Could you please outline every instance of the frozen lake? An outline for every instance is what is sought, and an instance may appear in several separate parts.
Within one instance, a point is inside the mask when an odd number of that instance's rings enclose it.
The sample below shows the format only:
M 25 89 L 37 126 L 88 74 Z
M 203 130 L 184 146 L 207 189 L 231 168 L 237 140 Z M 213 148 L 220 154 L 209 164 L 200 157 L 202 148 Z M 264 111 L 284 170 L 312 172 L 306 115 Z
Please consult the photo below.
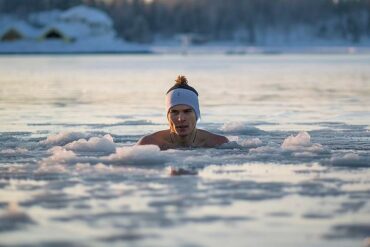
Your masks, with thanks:
M 0 246 L 17 246 L 200 246 L 370 246 L 370 55 L 364 55 L 137 55 L 46 56 L 0 56 Z M 133 146 L 141 136 L 167 127 L 164 105 L 164 94 L 172 85 L 178 73 L 185 75 L 200 94 L 202 120 L 198 127 L 227 136 L 232 142 L 217 149 L 171 150 L 160 152 L 156 146 Z M 170 176 L 168 171 L 170 166 L 194 170 L 198 175 L 182 176 Z

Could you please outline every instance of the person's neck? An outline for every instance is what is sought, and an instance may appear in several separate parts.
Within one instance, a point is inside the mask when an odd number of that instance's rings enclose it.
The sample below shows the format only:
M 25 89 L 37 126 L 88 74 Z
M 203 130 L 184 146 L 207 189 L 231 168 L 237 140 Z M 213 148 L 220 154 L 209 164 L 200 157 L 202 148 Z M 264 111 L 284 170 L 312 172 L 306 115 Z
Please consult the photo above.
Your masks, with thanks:
M 174 132 L 170 131 L 171 139 L 171 141 L 174 143 L 172 144 L 178 145 L 184 147 L 188 147 L 193 145 L 195 141 L 196 137 L 196 128 L 194 128 L 194 130 L 188 135 L 184 136 L 180 136 L 178 135 Z

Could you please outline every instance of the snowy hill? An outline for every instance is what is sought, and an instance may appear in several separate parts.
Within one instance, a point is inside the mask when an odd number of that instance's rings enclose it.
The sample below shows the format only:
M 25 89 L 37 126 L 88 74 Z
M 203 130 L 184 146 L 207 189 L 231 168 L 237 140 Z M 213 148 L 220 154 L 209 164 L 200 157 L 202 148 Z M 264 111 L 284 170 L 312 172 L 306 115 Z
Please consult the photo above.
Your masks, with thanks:
M 93 52 L 117 52 L 138 53 L 149 52 L 147 46 L 129 43 L 117 37 L 116 32 L 113 27 L 113 22 L 111 18 L 101 10 L 81 5 L 72 8 L 63 12 L 59 10 L 54 10 L 31 14 L 28 18 L 29 22 L 17 20 L 13 18 L 7 18 L 0 21 L 0 53 L 75 53 L 81 52 L 86 53 Z

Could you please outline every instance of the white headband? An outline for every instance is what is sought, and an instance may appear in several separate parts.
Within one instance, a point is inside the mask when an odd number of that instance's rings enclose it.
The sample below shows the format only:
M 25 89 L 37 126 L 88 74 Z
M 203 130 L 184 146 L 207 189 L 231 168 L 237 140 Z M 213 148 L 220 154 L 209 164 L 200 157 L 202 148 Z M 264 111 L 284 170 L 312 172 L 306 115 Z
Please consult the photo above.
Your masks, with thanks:
M 200 120 L 200 113 L 198 97 L 193 91 L 186 89 L 181 88 L 177 88 L 177 89 L 172 90 L 166 94 L 166 113 L 168 114 L 169 111 L 171 107 L 182 104 L 192 107 L 196 115 L 197 120 Z

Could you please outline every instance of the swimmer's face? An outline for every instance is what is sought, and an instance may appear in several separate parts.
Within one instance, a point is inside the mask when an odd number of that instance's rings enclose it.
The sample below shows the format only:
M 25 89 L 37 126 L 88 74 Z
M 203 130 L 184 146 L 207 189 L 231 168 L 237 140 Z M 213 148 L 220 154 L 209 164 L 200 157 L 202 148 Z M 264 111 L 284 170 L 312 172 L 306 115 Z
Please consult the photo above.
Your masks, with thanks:
M 168 119 L 170 127 L 171 132 L 184 137 L 191 134 L 195 128 L 196 126 L 196 115 L 192 107 L 191 107 L 187 105 L 176 105 L 169 110 L 168 115 Z

